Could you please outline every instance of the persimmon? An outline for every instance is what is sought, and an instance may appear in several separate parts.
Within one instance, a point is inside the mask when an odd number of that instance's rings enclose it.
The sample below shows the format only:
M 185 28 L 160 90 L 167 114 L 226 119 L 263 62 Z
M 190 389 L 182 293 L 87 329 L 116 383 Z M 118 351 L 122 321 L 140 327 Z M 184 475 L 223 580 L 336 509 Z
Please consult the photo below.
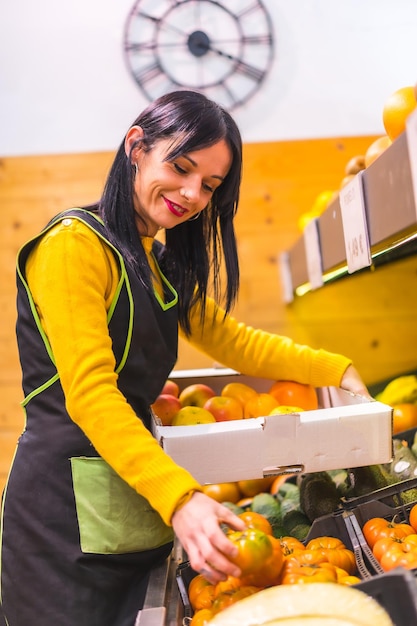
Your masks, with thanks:
M 312 385 L 300 383 L 293 381 L 276 381 L 271 386 L 268 393 L 276 399 L 276 404 L 286 406 L 299 407 L 305 410 L 313 410 L 318 408 L 318 400 L 316 390 Z

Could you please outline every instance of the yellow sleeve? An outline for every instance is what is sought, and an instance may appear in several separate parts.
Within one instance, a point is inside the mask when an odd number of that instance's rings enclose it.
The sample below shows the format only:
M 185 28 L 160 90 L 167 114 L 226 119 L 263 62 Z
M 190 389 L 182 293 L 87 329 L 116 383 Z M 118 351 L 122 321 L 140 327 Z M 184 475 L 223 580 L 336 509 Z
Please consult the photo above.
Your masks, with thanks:
M 55 225 L 40 241 L 27 261 L 27 278 L 41 322 L 50 343 L 65 395 L 68 414 L 91 441 L 97 451 L 115 470 L 122 478 L 147 499 L 161 515 L 165 522 L 169 524 L 173 513 L 186 494 L 193 490 L 201 490 L 199 483 L 185 470 L 173 462 L 136 415 L 118 388 L 114 357 L 107 324 L 107 313 L 119 280 L 118 266 L 111 250 L 93 231 L 76 219 Z
M 200 320 L 200 308 L 197 304 L 193 309 L 191 319 L 192 334 L 190 338 L 185 337 L 192 345 L 223 365 L 236 370 L 243 374 L 277 380 L 292 380 L 303 383 L 309 383 L 316 387 L 323 386 L 339 386 L 343 375 L 351 360 L 347 357 L 320 349 L 316 350 L 308 346 L 297 344 L 287 337 L 274 334 L 247 326 L 230 316 L 224 317 L 224 310 L 217 308 L 213 300 L 208 298 L 206 308 L 206 316 L 204 326 Z

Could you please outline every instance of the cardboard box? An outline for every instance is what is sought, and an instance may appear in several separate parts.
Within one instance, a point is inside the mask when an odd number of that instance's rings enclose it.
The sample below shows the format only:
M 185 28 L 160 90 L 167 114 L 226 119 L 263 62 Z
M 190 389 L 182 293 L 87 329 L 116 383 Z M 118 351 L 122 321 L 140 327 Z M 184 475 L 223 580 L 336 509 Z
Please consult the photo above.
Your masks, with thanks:
M 392 456 L 392 409 L 387 405 L 358 396 L 334 387 L 324 387 L 317 390 L 320 406 L 318 410 L 218 423 L 187 426 L 162 426 L 154 419 L 153 433 L 164 449 L 174 460 L 192 473 L 197 480 L 203 484 L 244 480 L 286 473 L 304 473 L 361 466 L 389 462 Z M 268 391 L 273 381 L 241 375 L 231 369 L 211 369 L 175 371 L 171 375 L 183 389 L 187 385 L 200 382 L 210 385 L 218 394 L 228 382 L 237 381 L 245 383 L 260 391 Z
M 406 132 L 404 132 L 364 171 L 363 176 L 364 191 L 370 242 L 370 246 L 375 246 L 401 232 L 416 226 L 417 216 L 413 187 L 411 169 L 407 144 Z
M 346 264 L 346 252 L 341 209 L 338 195 L 319 217 L 318 222 L 323 272 L 326 272 L 341 265 Z
M 303 235 L 297 239 L 297 240 L 289 252 L 288 261 L 291 275 L 292 285 L 294 289 L 309 282 L 306 252 L 305 246 L 304 235 Z

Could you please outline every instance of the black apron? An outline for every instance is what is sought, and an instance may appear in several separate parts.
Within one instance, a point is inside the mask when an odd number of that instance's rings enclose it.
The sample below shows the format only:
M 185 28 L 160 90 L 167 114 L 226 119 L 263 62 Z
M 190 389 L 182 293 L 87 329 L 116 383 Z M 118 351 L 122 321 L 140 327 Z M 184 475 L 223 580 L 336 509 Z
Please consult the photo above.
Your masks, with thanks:
M 143 599 L 150 570 L 166 558 L 172 549 L 172 529 L 168 529 L 150 505 L 116 475 L 99 457 L 92 444 L 66 412 L 64 395 L 49 346 L 41 330 L 25 278 L 25 266 L 28 255 L 41 236 L 58 221 L 79 218 L 107 242 L 105 228 L 93 214 L 77 208 L 58 215 L 37 237 L 26 244 L 19 253 L 17 264 L 17 337 L 22 370 L 26 424 L 18 443 L 9 478 L 3 495 L 2 526 L 1 585 L 2 607 L 9 626 L 132 626 Z M 150 428 L 149 405 L 154 401 L 176 361 L 178 339 L 176 293 L 165 285 L 167 306 L 162 306 L 153 294 L 149 294 L 115 249 L 115 256 L 119 263 L 123 283 L 108 324 L 119 375 L 118 385 L 139 418 Z M 145 549 L 134 537 L 135 529 L 142 525 L 142 518 L 151 540 L 154 524 L 162 526 L 155 542 L 149 549 L 145 534 Z M 131 523 L 127 533 L 118 530 L 123 518 Z M 141 499 L 139 513 L 135 512 L 136 499 Z M 162 247 L 155 241 L 154 249 L 156 256 Z

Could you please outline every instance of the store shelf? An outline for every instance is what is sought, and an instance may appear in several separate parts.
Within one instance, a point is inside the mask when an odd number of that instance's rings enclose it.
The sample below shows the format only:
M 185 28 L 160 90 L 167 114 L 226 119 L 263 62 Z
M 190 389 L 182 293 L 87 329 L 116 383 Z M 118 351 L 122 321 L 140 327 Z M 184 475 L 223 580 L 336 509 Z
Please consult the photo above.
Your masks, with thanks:
M 283 272 L 286 286 L 285 300 L 289 301 L 310 291 L 324 286 L 328 283 L 343 279 L 359 272 L 369 272 L 378 267 L 417 254 L 417 192 L 414 188 L 412 166 L 410 159 L 409 141 L 405 131 L 365 170 L 358 175 L 357 185 L 361 192 L 366 239 L 359 240 L 359 246 L 369 252 L 369 263 L 353 270 L 351 263 L 349 268 L 347 237 L 339 195 L 329 205 L 319 218 L 315 220 L 319 245 L 319 261 L 316 249 L 311 250 L 311 226 L 308 238 L 306 231 L 299 237 L 290 250 L 282 255 Z M 313 254 L 315 267 L 313 280 L 311 257 Z M 321 281 L 316 279 L 321 271 Z M 317 262 L 321 265 L 318 271 Z

